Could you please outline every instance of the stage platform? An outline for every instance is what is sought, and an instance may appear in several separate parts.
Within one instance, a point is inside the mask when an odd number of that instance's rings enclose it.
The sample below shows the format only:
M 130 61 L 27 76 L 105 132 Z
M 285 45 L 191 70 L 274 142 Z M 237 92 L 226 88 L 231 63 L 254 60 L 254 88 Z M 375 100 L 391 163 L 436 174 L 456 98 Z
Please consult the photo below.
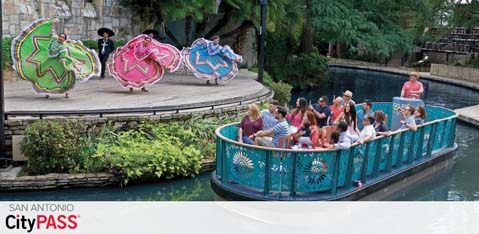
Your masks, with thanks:
M 149 92 L 143 92 L 136 90 L 131 94 L 128 89 L 123 88 L 111 76 L 104 79 L 93 78 L 86 82 L 76 84 L 75 88 L 69 92 L 69 99 L 62 96 L 55 96 L 48 98 L 34 93 L 30 83 L 26 81 L 21 81 L 14 83 L 5 84 L 5 111 L 7 115 L 13 116 L 19 113 L 36 112 L 46 113 L 51 112 L 96 112 L 100 111 L 120 113 L 124 111 L 139 110 L 139 112 L 152 109 L 159 111 L 178 108 L 179 109 L 208 107 L 246 101 L 270 95 L 271 91 L 256 81 L 257 74 L 242 69 L 237 78 L 223 84 L 215 85 L 214 81 L 208 85 L 203 81 L 196 78 L 191 74 L 166 74 L 164 78 L 155 85 L 146 87 Z

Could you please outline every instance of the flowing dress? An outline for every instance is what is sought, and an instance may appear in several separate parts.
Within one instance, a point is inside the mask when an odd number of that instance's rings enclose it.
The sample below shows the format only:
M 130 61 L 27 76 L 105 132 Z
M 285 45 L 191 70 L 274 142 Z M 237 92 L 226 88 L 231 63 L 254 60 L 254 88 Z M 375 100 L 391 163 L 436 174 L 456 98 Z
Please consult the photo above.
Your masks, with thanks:
M 19 36 L 13 40 L 11 49 L 13 66 L 20 78 L 31 82 L 36 93 L 44 95 L 51 94 L 62 94 L 73 88 L 76 80 L 85 81 L 94 75 L 98 76 L 100 72 L 100 62 L 94 50 L 89 49 L 79 41 L 71 40 L 66 40 L 62 43 L 58 42 L 58 38 L 51 30 L 53 19 L 41 19 L 34 22 L 22 30 Z
M 203 38 L 199 38 L 193 42 L 190 48 L 184 48 L 182 51 L 185 66 L 199 79 L 206 80 L 218 79 L 223 81 L 227 81 L 234 78 L 237 74 L 239 70 L 236 62 L 243 62 L 242 56 L 235 54 L 233 50 L 228 46 L 215 45 L 212 41 L 207 40 Z
M 172 73 L 177 70 L 181 62 L 181 52 L 175 47 L 171 45 L 162 43 L 152 39 L 147 45 L 142 41 L 149 36 L 145 35 L 140 35 L 129 41 L 125 46 L 118 47 L 113 57 L 112 63 L 108 67 L 110 73 L 119 83 L 122 87 L 140 89 L 148 85 L 152 85 L 159 81 L 163 77 L 165 69 Z

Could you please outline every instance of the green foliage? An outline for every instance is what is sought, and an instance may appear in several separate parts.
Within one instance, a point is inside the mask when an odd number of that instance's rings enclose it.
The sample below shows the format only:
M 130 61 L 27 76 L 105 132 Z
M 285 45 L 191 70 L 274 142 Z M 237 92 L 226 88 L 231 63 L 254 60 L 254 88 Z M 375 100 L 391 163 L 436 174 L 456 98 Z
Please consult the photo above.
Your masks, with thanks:
M 274 81 L 272 77 L 265 71 L 263 74 L 263 84 L 269 87 L 271 87 L 271 86 Z
M 11 37 L 6 37 L 2 39 L 2 65 L 4 70 L 6 67 L 10 67 L 13 65 L 13 61 L 11 55 L 11 45 L 13 38 Z
M 294 87 L 316 86 L 320 84 L 321 80 L 326 77 L 326 71 L 329 69 L 327 64 L 328 60 L 325 56 L 320 55 L 317 50 L 313 50 L 312 54 L 299 54 L 299 56 L 292 56 L 288 61 L 285 66 L 285 70 L 286 74 L 284 81 L 289 83 Z
M 27 128 L 24 133 L 25 137 L 21 145 L 21 149 L 23 153 L 28 159 L 28 163 L 26 167 L 27 172 L 34 175 L 52 173 L 63 173 L 76 172 L 80 171 L 81 161 L 84 152 L 83 147 L 87 144 L 83 134 L 86 130 L 85 125 L 79 122 L 75 122 L 70 120 L 43 121 L 41 120 L 34 123 Z
M 271 87 L 274 92 L 274 96 L 273 98 L 279 102 L 279 104 L 283 106 L 287 104 L 291 98 L 291 91 L 293 87 L 291 85 L 280 81 L 281 82 L 273 82 L 271 85 Z
M 110 144 L 98 143 L 96 151 L 92 158 L 97 158 L 101 161 L 105 161 L 116 173 L 122 176 L 124 184 L 127 184 L 129 180 L 144 177 L 165 178 L 169 179 L 178 176 L 187 176 L 199 173 L 201 166 L 202 158 L 200 152 L 191 144 L 191 140 L 192 133 L 184 129 L 177 123 L 162 124 L 156 125 L 149 123 L 147 124 L 142 124 L 138 130 L 131 130 L 120 133 L 116 140 L 116 144 Z M 176 134 L 183 136 L 180 139 Z

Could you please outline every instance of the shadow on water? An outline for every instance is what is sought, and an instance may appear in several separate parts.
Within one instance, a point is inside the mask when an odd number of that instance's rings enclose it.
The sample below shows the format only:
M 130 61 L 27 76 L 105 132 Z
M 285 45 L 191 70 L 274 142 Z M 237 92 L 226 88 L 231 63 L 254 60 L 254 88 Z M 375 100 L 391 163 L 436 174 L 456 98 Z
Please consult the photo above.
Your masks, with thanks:
M 215 195 L 210 186 L 209 179 L 209 173 L 205 173 L 193 178 L 189 178 L 175 179 L 159 183 L 135 185 L 131 185 L 124 188 L 98 188 L 76 189 L 51 190 L 47 191 L 11 192 L 0 192 L 0 201 L 90 201 L 178 201 L 207 201 L 215 199 Z

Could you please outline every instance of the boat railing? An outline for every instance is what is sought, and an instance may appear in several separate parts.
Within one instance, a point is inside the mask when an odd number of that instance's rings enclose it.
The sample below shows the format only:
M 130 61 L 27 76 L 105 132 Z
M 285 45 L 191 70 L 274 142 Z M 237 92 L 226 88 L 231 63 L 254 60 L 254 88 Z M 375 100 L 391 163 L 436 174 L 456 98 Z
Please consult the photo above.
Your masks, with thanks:
M 217 163 L 215 175 L 221 185 L 259 199 L 268 199 L 272 197 L 286 197 L 290 200 L 313 193 L 321 195 L 325 199 L 329 199 L 377 181 L 435 157 L 437 152 L 454 146 L 457 113 L 440 107 L 427 106 L 427 110 L 431 117 L 425 124 L 418 126 L 416 131 L 406 129 L 393 132 L 387 136 L 379 136 L 370 141 L 363 144 L 353 144 L 349 149 L 343 150 L 330 149 L 314 150 L 307 149 L 303 150 L 272 148 L 250 145 L 236 141 L 238 126 L 238 122 L 220 127 L 216 130 L 217 139 L 216 146 Z

